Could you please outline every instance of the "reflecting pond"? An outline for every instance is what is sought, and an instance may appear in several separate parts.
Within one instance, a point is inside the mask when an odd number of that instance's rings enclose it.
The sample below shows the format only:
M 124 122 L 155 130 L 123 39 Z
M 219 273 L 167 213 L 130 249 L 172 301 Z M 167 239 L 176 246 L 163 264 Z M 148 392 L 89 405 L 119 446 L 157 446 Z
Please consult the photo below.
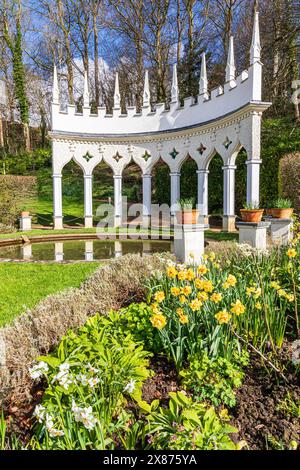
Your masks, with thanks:
M 12 246 L 0 247 L 0 259 L 43 261 L 91 261 L 104 260 L 119 257 L 126 254 L 131 253 L 149 254 L 157 252 L 165 252 L 172 251 L 172 242 L 168 241 L 140 240 L 88 240 L 83 239 L 74 241 L 44 242 Z

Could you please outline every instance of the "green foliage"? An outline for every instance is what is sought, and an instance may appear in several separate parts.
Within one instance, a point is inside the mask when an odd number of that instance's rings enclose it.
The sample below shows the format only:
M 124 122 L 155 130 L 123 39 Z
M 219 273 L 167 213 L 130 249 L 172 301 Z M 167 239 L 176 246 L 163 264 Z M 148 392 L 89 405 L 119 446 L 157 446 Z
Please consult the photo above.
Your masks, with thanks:
M 284 414 L 285 416 L 290 417 L 294 417 L 300 419 L 300 399 L 296 400 L 293 399 L 290 393 L 288 393 L 286 397 L 277 405 L 276 410 Z
M 291 199 L 292 203 L 291 207 L 294 207 L 296 212 L 300 213 L 300 155 L 299 151 L 294 153 L 286 155 L 280 162 L 280 172 L 279 177 L 280 191 L 280 195 L 287 198 Z
M 146 350 L 156 353 L 160 351 L 162 347 L 159 335 L 157 331 L 153 329 L 150 319 L 152 315 L 152 310 L 147 304 L 142 302 L 143 303 L 131 303 L 130 306 L 120 310 L 119 315 L 119 322 L 122 333 L 126 335 L 130 333 L 135 341 L 138 343 L 142 342 Z
M 258 203 L 251 203 L 249 204 L 245 203 L 243 207 L 246 210 L 259 210 L 260 208 Z
M 230 438 L 229 434 L 236 433 L 238 430 L 224 422 L 218 417 L 213 407 L 209 408 L 204 404 L 195 403 L 193 399 L 187 396 L 182 392 L 174 393 L 170 392 L 169 408 L 161 408 L 157 411 L 152 411 L 148 418 L 149 422 L 148 431 L 150 435 L 149 444 L 149 449 L 161 450 L 165 449 L 172 450 L 235 450 L 236 446 Z
M 195 208 L 196 202 L 195 197 L 191 197 L 189 198 L 183 198 L 179 199 L 178 203 L 180 207 L 181 210 L 183 211 L 187 210 L 187 211 L 191 210 Z
M 113 435 L 122 431 L 130 416 L 123 410 L 127 397 L 140 402 L 142 384 L 151 374 L 148 368 L 148 353 L 135 343 L 130 335 L 126 336 L 117 332 L 115 325 L 117 319 L 113 314 L 106 318 L 97 315 L 89 319 L 85 325 L 79 329 L 78 334 L 70 332 L 62 340 L 55 354 L 39 358 L 39 363 L 31 369 L 31 374 L 35 379 L 45 375 L 48 385 L 41 405 L 36 407 L 35 414 L 37 421 L 35 432 L 35 438 L 32 442 L 32 446 L 41 449 L 96 449 L 101 450 L 114 448 Z
M 193 394 L 193 398 L 198 401 L 204 401 L 209 400 L 213 405 L 218 406 L 222 404 L 229 407 L 234 407 L 236 403 L 235 390 L 241 386 L 244 375 L 240 367 L 234 362 L 229 361 L 225 358 L 219 357 L 211 359 L 205 353 L 201 355 L 189 358 L 189 365 L 187 369 L 181 371 L 180 375 L 183 379 L 183 385 Z M 240 364 L 246 365 L 248 362 L 248 355 L 245 351 L 240 358 L 237 357 Z
M 273 206 L 274 208 L 283 209 L 287 209 L 292 208 L 292 201 L 290 199 L 278 198 L 273 202 Z

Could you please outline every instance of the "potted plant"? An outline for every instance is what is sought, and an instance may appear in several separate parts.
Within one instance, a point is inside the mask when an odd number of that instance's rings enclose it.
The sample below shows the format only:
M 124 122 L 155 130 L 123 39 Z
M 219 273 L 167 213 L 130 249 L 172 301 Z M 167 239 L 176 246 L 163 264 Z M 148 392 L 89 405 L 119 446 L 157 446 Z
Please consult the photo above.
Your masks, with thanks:
M 264 213 L 264 209 L 260 209 L 258 203 L 255 203 L 251 204 L 245 204 L 243 209 L 240 210 L 243 222 L 259 223 L 262 219 L 263 213 Z
M 266 216 L 271 217 L 272 215 L 274 205 L 273 202 L 267 202 L 265 208 Z
M 292 217 L 294 209 L 292 208 L 292 204 L 291 200 L 282 198 L 278 198 L 274 203 L 272 211 L 272 215 L 274 218 L 285 219 L 289 219 Z
M 200 212 L 199 210 L 195 208 L 195 198 L 188 198 L 184 199 L 180 199 L 178 202 L 179 205 L 181 210 L 176 212 L 176 217 L 179 224 L 193 225 L 198 223 Z
M 22 208 L 21 213 L 21 217 L 28 217 L 30 214 L 30 212 Z

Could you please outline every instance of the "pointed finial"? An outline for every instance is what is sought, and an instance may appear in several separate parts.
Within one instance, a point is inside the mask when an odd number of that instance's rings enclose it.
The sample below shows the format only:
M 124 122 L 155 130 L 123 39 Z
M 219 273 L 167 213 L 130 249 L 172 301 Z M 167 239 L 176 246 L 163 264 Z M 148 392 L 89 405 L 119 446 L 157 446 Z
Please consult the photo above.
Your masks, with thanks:
M 90 105 L 89 85 L 88 80 L 88 75 L 86 70 L 84 73 L 84 90 L 83 97 L 84 107 L 89 107 Z
M 120 107 L 120 101 L 121 103 L 120 96 L 119 84 L 119 80 L 118 71 L 116 74 L 115 80 L 115 84 L 114 101 L 114 107 L 115 109 L 119 109 Z
M 179 98 L 178 78 L 177 75 L 177 66 L 175 63 L 173 66 L 172 89 L 171 90 L 171 102 L 173 103 L 178 102 Z
M 206 54 L 202 52 L 201 70 L 199 86 L 199 94 L 202 95 L 208 96 L 208 80 L 207 75 L 206 58 Z
M 255 10 L 254 17 L 254 22 L 252 38 L 252 42 L 250 52 L 250 64 L 252 65 L 256 62 L 260 62 L 261 56 L 260 32 L 259 23 L 259 12 Z
M 148 70 L 146 70 L 145 77 L 144 87 L 143 96 L 143 106 L 148 107 L 150 106 L 150 92 L 149 81 L 149 77 Z
M 56 65 L 54 65 L 53 78 L 53 95 L 52 100 L 53 104 L 59 104 L 59 87 L 58 78 L 57 69 Z
M 235 80 L 236 76 L 235 58 L 234 55 L 234 37 L 232 36 L 231 35 L 229 43 L 228 56 L 226 70 L 226 82 L 229 82 Z

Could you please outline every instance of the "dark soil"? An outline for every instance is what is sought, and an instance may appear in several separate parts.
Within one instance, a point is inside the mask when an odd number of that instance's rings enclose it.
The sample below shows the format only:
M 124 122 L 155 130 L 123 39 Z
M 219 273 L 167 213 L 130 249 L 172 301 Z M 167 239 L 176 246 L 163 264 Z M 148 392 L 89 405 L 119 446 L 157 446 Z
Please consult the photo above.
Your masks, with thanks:
M 229 413 L 234 417 L 233 424 L 239 431 L 238 440 L 245 440 L 251 450 L 281 449 L 285 449 L 289 447 L 291 440 L 300 443 L 300 419 L 289 415 L 276 409 L 289 393 L 291 398 L 296 401 L 300 399 L 299 390 L 300 380 L 300 376 L 295 374 L 295 369 L 286 362 L 288 351 L 286 350 L 282 353 L 286 356 L 283 359 L 286 365 L 285 375 L 288 379 L 288 383 L 274 374 L 264 368 L 261 362 L 255 358 L 252 358 L 251 364 L 246 371 L 244 382 L 241 388 L 239 388 L 236 394 L 237 398 L 237 406 Z
M 169 397 L 169 392 L 175 392 L 181 389 L 176 371 L 173 364 L 168 361 L 165 357 L 160 356 L 152 357 L 150 366 L 153 371 L 154 369 L 154 376 L 148 379 L 145 383 L 143 387 L 143 398 L 147 403 L 151 403 L 154 400 L 159 399 L 162 405 L 167 405 Z

